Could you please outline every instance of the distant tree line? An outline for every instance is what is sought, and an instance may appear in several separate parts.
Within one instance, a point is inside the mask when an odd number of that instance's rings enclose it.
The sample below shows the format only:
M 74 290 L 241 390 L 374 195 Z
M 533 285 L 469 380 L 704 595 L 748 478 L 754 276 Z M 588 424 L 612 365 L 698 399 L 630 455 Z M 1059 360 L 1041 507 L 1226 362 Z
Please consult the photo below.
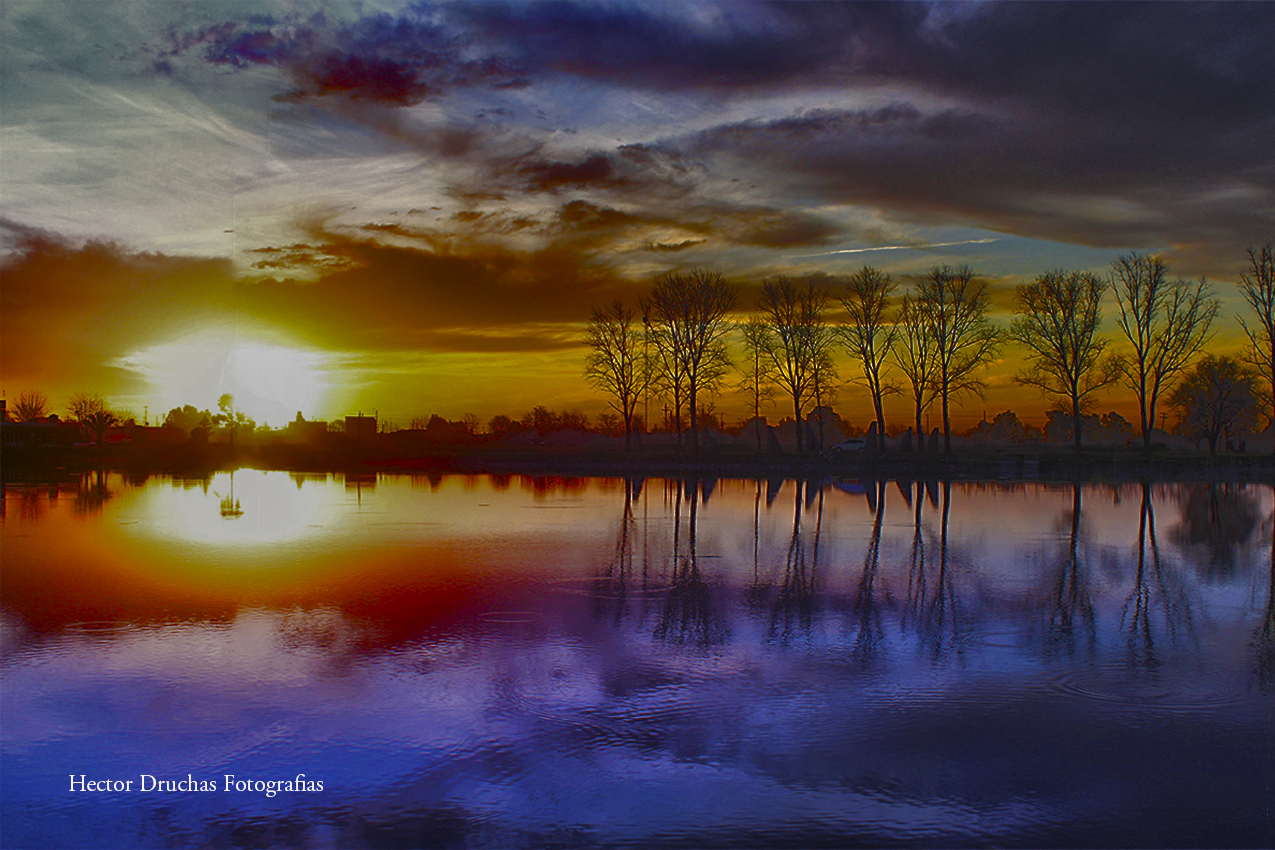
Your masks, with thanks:
M 645 413 L 652 398 L 664 428 L 698 449 L 702 426 L 723 429 L 713 401 L 732 378 L 755 420 L 779 397 L 793 413 L 799 450 L 808 448 L 802 425 L 812 411 L 831 406 L 841 385 L 835 353 L 846 352 L 857 374 L 850 380 L 868 389 L 877 448 L 884 448 L 886 434 L 904 430 L 886 422 L 883 398 L 906 393 L 917 436 L 931 404 L 940 404 L 944 450 L 951 452 L 951 404 L 964 395 L 983 395 L 982 371 L 1011 343 L 1023 349 L 1023 365 L 1014 380 L 1043 393 L 1071 423 L 1072 443 L 1078 451 L 1098 393 L 1120 383 L 1137 399 L 1139 435 L 1149 449 L 1158 411 L 1166 406 L 1177 415 L 1179 432 L 1216 449 L 1236 432 L 1275 421 L 1275 257 L 1270 244 L 1248 251 L 1248 264 L 1236 284 L 1252 315 L 1238 317 L 1247 345 L 1239 358 L 1202 353 L 1215 332 L 1220 306 L 1208 282 L 1171 278 L 1162 257 L 1133 254 L 1118 256 L 1105 277 L 1084 271 L 1052 270 L 1014 288 L 1013 322 L 998 328 L 989 318 L 991 299 L 988 283 L 967 266 L 938 266 L 900 282 L 870 265 L 843 279 L 819 274 L 798 279 L 778 275 L 761 281 L 754 304 L 740 309 L 740 288 L 715 272 L 699 270 L 662 274 L 634 307 L 617 300 L 593 310 L 585 332 L 585 377 L 609 402 L 594 424 L 582 412 L 535 407 L 516 419 L 498 414 L 485 424 L 492 438 L 522 431 L 591 430 L 623 437 L 631 449 L 634 435 L 651 428 Z M 227 393 L 219 399 L 217 413 L 187 405 L 169 410 L 162 423 L 187 434 L 221 432 L 229 442 L 259 429 Z M 111 407 L 101 395 L 79 392 L 67 402 L 68 415 L 86 440 L 102 445 L 110 428 L 135 421 L 132 411 Z M 478 437 L 483 423 L 471 412 L 454 423 L 436 415 L 412 418 L 410 427 L 447 441 Z M 50 417 L 48 398 L 41 392 L 23 392 L 5 412 L 17 422 L 42 422 Z M 1116 338 L 1102 336 L 1103 305 L 1109 293 L 1115 302 Z
M 868 390 L 879 449 L 888 431 L 882 399 L 892 394 L 907 393 L 917 434 L 932 403 L 940 405 L 944 451 L 951 452 L 951 407 L 962 395 L 984 395 L 983 370 L 1011 343 L 1024 349 L 1023 363 L 1014 380 L 1047 396 L 1071 420 L 1074 448 L 1081 449 L 1084 424 L 1100 392 L 1120 383 L 1136 397 L 1142 444 L 1149 449 L 1158 410 L 1166 404 L 1177 413 L 1183 433 L 1207 440 L 1214 450 L 1219 436 L 1260 424 L 1262 408 L 1267 421 L 1275 421 L 1275 262 L 1270 245 L 1249 251 L 1249 268 L 1239 276 L 1238 289 L 1257 318 L 1239 320 L 1249 344 L 1242 359 L 1200 355 L 1214 333 L 1220 306 L 1209 282 L 1172 278 L 1161 256 L 1119 255 L 1105 276 L 1083 271 L 1052 270 L 1014 288 L 1013 322 L 1000 328 L 989 317 L 991 297 L 988 283 L 968 266 L 938 266 L 902 282 L 869 265 L 844 279 L 815 274 L 798 280 L 779 275 L 763 280 L 753 309 L 738 310 L 740 288 L 714 272 L 699 270 L 662 274 L 634 308 L 618 300 L 593 311 L 585 332 L 585 378 L 604 395 L 630 446 L 639 402 L 652 396 L 669 410 L 681 447 L 684 413 L 689 415 L 690 448 L 697 448 L 701 399 L 720 393 L 731 372 L 755 419 L 779 395 L 799 422 L 832 401 L 840 385 L 835 353 L 844 350 L 857 370 L 853 380 Z M 1118 341 L 1101 334 L 1104 300 L 1113 296 Z M 805 449 L 803 429 L 797 428 L 798 449 Z M 741 356 L 732 363 L 731 342 Z

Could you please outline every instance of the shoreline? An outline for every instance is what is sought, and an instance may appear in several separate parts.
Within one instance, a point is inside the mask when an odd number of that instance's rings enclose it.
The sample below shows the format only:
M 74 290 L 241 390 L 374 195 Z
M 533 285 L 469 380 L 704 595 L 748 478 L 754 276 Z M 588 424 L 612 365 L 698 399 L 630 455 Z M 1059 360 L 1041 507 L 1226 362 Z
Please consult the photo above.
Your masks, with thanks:
M 456 445 L 408 455 L 383 452 L 321 451 L 283 447 L 234 447 L 218 443 L 191 451 L 182 446 L 168 452 L 139 452 L 129 447 L 6 447 L 0 457 L 5 482 L 110 469 L 137 475 L 169 475 L 197 477 L 243 468 L 304 473 L 466 475 L 472 474 L 628 478 L 831 478 L 883 480 L 972 480 L 998 482 L 1119 483 L 1153 481 L 1249 482 L 1275 484 L 1275 455 L 1250 453 L 1206 454 L 1164 450 L 1090 448 L 1077 455 L 1071 450 L 1001 447 L 968 448 L 945 454 L 891 452 L 829 457 L 817 454 L 759 454 L 728 451 L 685 453 L 663 451 L 597 452 L 514 449 Z

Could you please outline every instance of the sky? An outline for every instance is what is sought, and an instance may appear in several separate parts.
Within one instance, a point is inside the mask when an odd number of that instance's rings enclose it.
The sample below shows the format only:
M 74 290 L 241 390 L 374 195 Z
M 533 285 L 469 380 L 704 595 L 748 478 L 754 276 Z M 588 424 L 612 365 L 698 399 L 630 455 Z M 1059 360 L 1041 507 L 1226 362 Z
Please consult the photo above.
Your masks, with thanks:
M 373 412 L 404 427 L 413 416 L 518 415 L 537 404 L 600 414 L 606 401 L 584 381 L 581 331 L 591 309 L 618 297 L 633 303 L 663 271 L 714 269 L 740 285 L 740 319 L 753 307 L 761 280 L 777 274 L 846 274 L 871 263 L 903 282 L 935 265 L 968 263 L 993 286 L 994 320 L 1009 322 L 1013 287 L 1053 268 L 1107 270 L 1119 253 L 1163 253 L 1174 275 L 1209 278 L 1224 303 L 1213 350 L 1239 351 L 1237 281 L 1247 249 L 1275 239 L 1275 4 L 1128 3 L 394 2 L 74 2 L 7 0 L 0 9 L 0 385 L 7 398 L 41 390 L 58 411 L 75 391 L 96 392 L 152 421 L 179 403 L 213 408 L 224 391 L 260 423 Z M 1008 345 L 986 373 L 987 398 L 965 398 L 953 423 L 966 426 L 1006 408 L 1039 417 L 1049 400 L 1012 382 L 1024 353 Z M 838 410 L 861 428 L 870 418 L 856 368 L 843 353 Z M 715 404 L 732 422 L 747 414 L 744 400 L 725 392 Z M 1115 391 L 1098 406 L 1131 411 L 1127 392 Z M 906 399 L 894 398 L 886 414 L 905 416 Z

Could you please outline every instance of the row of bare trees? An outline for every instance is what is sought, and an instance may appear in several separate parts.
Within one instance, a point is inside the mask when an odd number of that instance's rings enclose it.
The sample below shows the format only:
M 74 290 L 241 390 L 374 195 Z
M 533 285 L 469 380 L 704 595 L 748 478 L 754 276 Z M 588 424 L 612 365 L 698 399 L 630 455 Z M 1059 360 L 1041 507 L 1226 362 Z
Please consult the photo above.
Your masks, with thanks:
M 67 404 L 71 419 L 78 424 L 86 439 L 91 438 L 99 445 L 104 444 L 106 432 L 120 419 L 107 405 L 106 401 L 99 395 L 81 392 L 73 395 Z M 20 393 L 12 408 L 6 408 L 6 414 L 18 422 L 32 422 L 45 419 L 50 413 L 46 394 L 36 391 Z
M 698 270 L 683 274 L 673 273 L 659 277 L 649 295 L 640 300 L 641 328 L 634 310 L 618 300 L 594 310 L 584 338 L 589 348 L 585 369 L 587 380 L 605 392 L 623 422 L 627 450 L 632 444 L 633 424 L 639 399 L 651 391 L 671 401 L 680 445 L 683 411 L 689 408 L 692 449 L 698 447 L 698 410 L 701 397 L 718 389 L 732 367 L 726 337 L 734 326 L 729 317 L 737 302 L 737 289 L 717 273 Z
M 703 271 L 664 274 L 639 304 L 640 313 L 618 301 L 594 311 L 586 332 L 586 378 L 605 393 L 623 422 L 629 448 L 638 402 L 649 392 L 670 402 L 679 433 L 683 410 L 689 410 L 692 448 L 697 445 L 699 399 L 720 390 L 732 366 L 727 339 L 737 330 L 743 347 L 736 389 L 745 396 L 754 418 L 780 391 L 800 423 L 809 409 L 828 405 L 839 384 L 835 351 L 845 349 L 862 374 L 855 380 L 869 390 L 880 448 L 887 433 L 882 399 L 903 392 L 910 398 L 916 432 L 921 433 L 924 412 L 936 401 L 941 407 L 945 451 L 951 451 L 951 404 L 963 394 L 983 394 L 980 372 L 1011 341 L 1025 349 L 1024 365 L 1014 379 L 1051 397 L 1078 424 L 1073 430 L 1076 450 L 1083 444 L 1080 423 L 1099 392 L 1121 381 L 1137 396 L 1143 445 L 1149 448 L 1158 408 L 1166 401 L 1214 447 L 1218 433 L 1236 426 L 1239 408 L 1255 409 L 1262 396 L 1275 405 L 1275 393 L 1260 393 L 1261 381 L 1275 388 L 1275 262 L 1270 245 L 1249 251 L 1249 266 L 1237 285 L 1257 320 L 1239 320 L 1250 343 L 1246 362 L 1208 356 L 1187 372 L 1211 338 L 1220 307 L 1208 281 L 1171 278 L 1162 257 L 1133 254 L 1118 256 L 1106 277 L 1083 271 L 1052 270 L 1014 289 L 1014 320 L 1004 329 L 990 321 L 990 286 L 968 266 L 940 266 L 911 279 L 900 297 L 900 283 L 874 267 L 865 267 L 843 280 L 817 275 L 798 280 L 779 276 L 762 281 L 754 312 L 744 322 L 733 321 L 739 291 L 719 274 Z M 1113 340 L 1101 334 L 1103 304 L 1110 291 L 1117 307 L 1115 323 L 1126 344 L 1123 356 L 1113 351 Z M 834 300 L 845 314 L 836 324 L 829 319 Z M 797 428 L 798 449 L 803 449 L 804 429 Z

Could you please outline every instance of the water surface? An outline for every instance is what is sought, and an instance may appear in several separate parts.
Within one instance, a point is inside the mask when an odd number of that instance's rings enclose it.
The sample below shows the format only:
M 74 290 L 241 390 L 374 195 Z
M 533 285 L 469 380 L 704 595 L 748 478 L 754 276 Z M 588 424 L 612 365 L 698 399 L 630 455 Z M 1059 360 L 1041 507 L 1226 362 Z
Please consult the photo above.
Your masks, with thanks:
M 0 839 L 5 847 L 862 846 L 1275 846 L 1271 805 L 1275 760 L 1272 725 L 1272 490 L 1249 485 L 1000 486 L 941 482 L 559 479 L 511 477 L 313 476 L 246 470 L 195 480 L 92 474 L 58 485 L 8 485 L 3 516 Z M 323 781 L 323 791 L 225 790 L 226 774 L 238 781 Z M 142 776 L 213 783 L 214 791 L 141 790 Z M 131 793 L 69 790 L 76 777 L 134 781 Z

